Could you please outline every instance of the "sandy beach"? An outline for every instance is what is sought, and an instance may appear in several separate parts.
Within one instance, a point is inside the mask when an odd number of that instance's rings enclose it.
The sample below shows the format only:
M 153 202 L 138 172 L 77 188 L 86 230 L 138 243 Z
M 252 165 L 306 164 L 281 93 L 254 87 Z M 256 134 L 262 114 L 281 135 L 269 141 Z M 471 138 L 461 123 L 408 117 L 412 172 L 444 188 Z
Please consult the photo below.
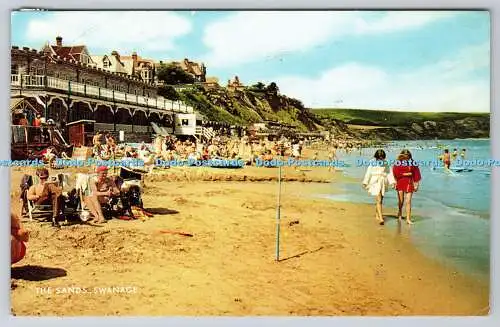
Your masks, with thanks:
M 113 220 L 102 226 L 75 224 L 56 230 L 48 223 L 24 222 L 32 234 L 26 258 L 12 267 L 12 312 L 16 315 L 52 315 L 69 316 L 92 315 L 232 316 L 279 315 L 305 316 L 362 315 L 488 315 L 489 286 L 421 255 L 408 240 L 411 230 L 419 225 L 390 229 L 388 225 L 394 223 L 395 208 L 386 208 L 384 213 L 389 221 L 384 227 L 376 225 L 373 206 L 347 203 L 340 203 L 313 197 L 332 191 L 342 174 L 329 172 L 324 168 L 315 168 L 304 171 L 285 168 L 282 192 L 280 263 L 275 261 L 276 209 L 277 183 L 277 168 L 246 167 L 238 170 L 203 168 L 171 168 L 147 178 L 143 197 L 145 206 L 156 215 L 144 221 L 129 221 Z M 18 211 L 18 185 L 23 172 L 13 169 L 11 182 L 12 188 L 13 210 Z M 163 233 L 162 230 L 190 232 L 194 237 Z

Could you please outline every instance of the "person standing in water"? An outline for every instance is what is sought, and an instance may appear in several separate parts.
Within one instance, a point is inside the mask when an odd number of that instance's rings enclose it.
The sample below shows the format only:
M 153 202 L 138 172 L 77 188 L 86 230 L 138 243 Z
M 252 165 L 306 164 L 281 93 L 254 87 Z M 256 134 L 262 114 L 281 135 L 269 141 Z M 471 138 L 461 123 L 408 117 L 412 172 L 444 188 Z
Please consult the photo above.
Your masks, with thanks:
M 396 183 L 396 190 L 398 194 L 398 221 L 401 222 L 402 218 L 403 203 L 406 207 L 406 221 L 409 225 L 413 224 L 411 217 L 411 202 L 413 193 L 418 191 L 419 185 L 422 178 L 418 166 L 414 164 L 410 151 L 406 149 L 403 149 L 397 159 L 400 164 L 393 166 L 392 170 Z
M 462 149 L 461 153 L 460 154 L 461 159 L 464 160 L 466 156 L 466 149 Z
M 443 161 L 445 168 L 449 170 L 450 168 L 451 163 L 451 159 L 450 154 L 448 149 L 445 149 L 444 152 L 443 157 Z
M 458 155 L 458 150 L 455 148 L 453 151 L 452 155 L 452 159 L 455 160 L 457 159 Z
M 375 197 L 376 205 L 376 212 L 375 217 L 379 224 L 384 226 L 383 211 L 383 200 L 388 184 L 394 185 L 395 181 L 390 169 L 386 161 L 386 155 L 384 150 L 379 149 L 374 153 L 374 158 L 370 161 L 362 183 L 364 188 L 368 191 L 369 194 Z

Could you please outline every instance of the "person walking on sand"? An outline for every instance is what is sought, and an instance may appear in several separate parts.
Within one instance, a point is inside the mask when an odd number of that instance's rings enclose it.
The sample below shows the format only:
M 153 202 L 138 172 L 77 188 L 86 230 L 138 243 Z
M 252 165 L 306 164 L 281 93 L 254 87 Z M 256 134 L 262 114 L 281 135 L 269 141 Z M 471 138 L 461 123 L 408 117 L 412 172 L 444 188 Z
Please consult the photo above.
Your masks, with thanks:
M 396 189 L 398 196 L 398 221 L 401 222 L 402 218 L 402 213 L 403 203 L 406 207 L 406 221 L 409 225 L 413 224 L 411 217 L 411 202 L 413 193 L 417 192 L 421 178 L 420 170 L 417 165 L 415 165 L 409 150 L 403 149 L 397 159 L 399 164 L 394 165 L 392 169 L 393 175 L 396 181 Z
M 328 156 L 329 161 L 339 160 L 338 159 L 336 154 L 336 150 L 337 148 L 335 144 L 334 143 L 330 149 Z M 335 173 L 335 167 L 329 166 L 328 171 L 329 171 L 333 170 Z
M 362 183 L 364 188 L 368 191 L 369 194 L 375 197 L 376 203 L 376 212 L 375 217 L 380 225 L 384 225 L 383 212 L 383 200 L 388 184 L 393 186 L 395 182 L 389 166 L 386 161 L 386 154 L 384 150 L 379 149 L 374 153 L 374 158 L 370 161 Z

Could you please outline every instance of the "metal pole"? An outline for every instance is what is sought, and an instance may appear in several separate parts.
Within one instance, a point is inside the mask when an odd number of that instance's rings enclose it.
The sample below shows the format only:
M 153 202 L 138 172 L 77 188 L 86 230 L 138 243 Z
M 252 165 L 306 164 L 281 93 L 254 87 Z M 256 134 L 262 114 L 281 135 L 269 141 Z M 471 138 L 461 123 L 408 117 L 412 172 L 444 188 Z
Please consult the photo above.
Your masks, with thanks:
M 281 165 L 279 165 L 278 176 L 278 197 L 277 202 L 276 223 L 276 261 L 279 262 L 280 246 L 280 216 L 281 196 Z

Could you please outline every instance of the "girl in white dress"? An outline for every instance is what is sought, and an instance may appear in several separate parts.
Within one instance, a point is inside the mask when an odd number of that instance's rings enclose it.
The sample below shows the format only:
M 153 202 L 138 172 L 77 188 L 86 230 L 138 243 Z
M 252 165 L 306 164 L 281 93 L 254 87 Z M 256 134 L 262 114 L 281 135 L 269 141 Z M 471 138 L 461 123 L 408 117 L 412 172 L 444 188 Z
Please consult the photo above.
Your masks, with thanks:
M 374 159 L 371 160 L 366 172 L 362 183 L 364 188 L 368 191 L 369 194 L 375 197 L 376 203 L 376 213 L 375 217 L 380 225 L 384 225 L 384 221 L 382 211 L 383 198 L 388 187 L 388 185 L 394 186 L 395 182 L 392 172 L 386 161 L 385 162 L 386 156 L 384 150 L 380 149 L 375 152 Z

